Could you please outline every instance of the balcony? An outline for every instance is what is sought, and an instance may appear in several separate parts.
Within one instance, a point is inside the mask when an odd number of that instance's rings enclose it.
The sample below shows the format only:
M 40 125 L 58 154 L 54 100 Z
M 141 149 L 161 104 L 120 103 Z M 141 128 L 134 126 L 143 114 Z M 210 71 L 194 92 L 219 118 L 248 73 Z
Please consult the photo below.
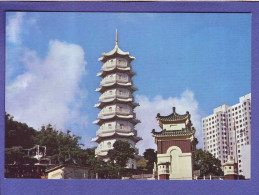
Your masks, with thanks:
M 125 126 L 122 128 L 118 127 L 109 129 L 110 128 L 101 129 L 101 128 L 97 131 L 96 135 L 98 136 L 103 135 L 101 136 L 105 136 L 105 134 L 117 133 L 133 133 L 135 136 L 137 133 L 137 131 L 135 129 L 131 130 L 133 129 L 129 126 Z
M 108 71 L 112 70 L 116 68 L 123 70 L 130 70 L 130 63 L 127 62 L 127 61 L 116 59 L 112 60 L 114 61 L 110 61 L 110 60 L 104 63 L 103 68 L 102 66 L 102 71 Z
M 106 86 L 110 86 L 116 83 L 116 84 L 125 85 L 131 85 L 131 80 L 129 76 L 125 75 L 121 76 L 122 75 L 113 75 L 111 78 L 110 75 L 106 76 L 101 82 L 100 85 L 104 87 Z
M 98 118 L 101 119 L 107 119 L 112 117 L 116 115 L 122 117 L 129 118 L 133 118 L 135 115 L 132 110 L 124 110 L 126 109 L 122 110 L 117 109 L 114 111 L 115 110 L 111 111 L 101 112 L 98 114 Z
M 119 91 L 110 91 L 112 92 L 105 93 L 100 96 L 99 101 L 102 102 L 108 102 L 114 100 L 116 98 L 120 99 L 125 100 L 133 101 L 133 95 L 128 91 L 127 93 L 123 92 L 120 93 Z

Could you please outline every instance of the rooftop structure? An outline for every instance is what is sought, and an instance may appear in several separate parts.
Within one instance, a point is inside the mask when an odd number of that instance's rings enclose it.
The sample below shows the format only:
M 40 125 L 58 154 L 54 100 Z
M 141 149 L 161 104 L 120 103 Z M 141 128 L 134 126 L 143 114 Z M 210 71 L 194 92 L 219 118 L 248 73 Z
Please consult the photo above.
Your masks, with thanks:
M 182 115 L 176 113 L 175 107 L 173 107 L 173 113 L 167 116 L 162 116 L 158 113 L 156 118 L 162 131 L 156 132 L 153 128 L 152 135 L 155 139 L 155 143 L 157 144 L 157 171 L 158 179 L 188 180 L 192 180 L 192 148 L 191 143 L 193 139 L 195 133 L 195 129 L 192 125 L 191 120 L 191 116 L 188 111 Z

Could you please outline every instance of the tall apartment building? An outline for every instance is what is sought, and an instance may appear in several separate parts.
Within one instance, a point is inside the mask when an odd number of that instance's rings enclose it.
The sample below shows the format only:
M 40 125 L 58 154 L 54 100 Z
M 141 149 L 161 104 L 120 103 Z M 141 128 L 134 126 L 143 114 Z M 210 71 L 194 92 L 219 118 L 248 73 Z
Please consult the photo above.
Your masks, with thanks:
M 232 106 L 229 106 L 225 104 L 215 108 L 213 114 L 206 117 L 202 119 L 203 139 L 203 150 L 208 151 L 221 161 L 221 164 L 226 163 L 228 155 L 232 155 L 235 159 L 238 164 L 238 171 L 240 175 L 245 175 L 246 178 L 250 178 L 250 174 L 251 146 L 251 93 L 246 95 L 239 98 L 239 103 Z

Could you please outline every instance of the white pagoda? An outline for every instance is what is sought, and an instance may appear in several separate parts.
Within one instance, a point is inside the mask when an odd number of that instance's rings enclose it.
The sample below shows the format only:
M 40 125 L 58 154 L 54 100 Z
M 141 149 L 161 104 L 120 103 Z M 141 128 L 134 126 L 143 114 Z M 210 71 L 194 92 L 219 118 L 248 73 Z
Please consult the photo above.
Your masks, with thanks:
M 98 136 L 92 140 L 98 143 L 98 146 L 95 151 L 96 156 L 106 161 L 108 160 L 107 154 L 109 150 L 113 148 L 113 144 L 118 140 L 126 141 L 130 143 L 132 147 L 138 151 L 135 147 L 136 143 L 142 138 L 137 137 L 137 132 L 135 129 L 135 125 L 141 121 L 136 119 L 136 115 L 134 112 L 134 108 L 139 105 L 134 100 L 133 94 L 137 89 L 133 87 L 133 83 L 132 78 L 135 74 L 132 70 L 131 62 L 136 59 L 130 55 L 129 52 L 123 52 L 118 45 L 118 33 L 116 29 L 116 40 L 114 49 L 107 53 L 103 53 L 101 58 L 97 59 L 103 63 L 103 65 L 100 73 L 96 75 L 102 78 L 99 88 L 95 90 L 101 93 L 99 100 L 99 103 L 94 106 L 100 109 L 98 116 L 98 119 L 92 123 L 99 125 L 100 127 L 96 134 Z M 132 159 L 127 163 L 127 168 L 131 168 L 136 169 L 136 161 Z

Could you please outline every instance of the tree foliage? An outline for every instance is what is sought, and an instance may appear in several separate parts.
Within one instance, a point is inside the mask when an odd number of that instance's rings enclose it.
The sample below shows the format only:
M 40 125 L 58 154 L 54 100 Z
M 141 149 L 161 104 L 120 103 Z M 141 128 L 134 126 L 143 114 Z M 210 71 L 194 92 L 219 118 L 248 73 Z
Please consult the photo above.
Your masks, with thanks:
M 113 145 L 113 149 L 108 151 L 108 156 L 110 160 L 111 163 L 117 165 L 122 166 L 120 167 L 125 167 L 129 159 L 134 159 L 135 157 L 135 149 L 131 147 L 131 146 L 128 142 L 119 140 L 120 141 L 116 141 Z
M 138 160 L 137 163 L 137 168 L 140 170 L 145 170 L 146 171 L 147 166 L 148 162 L 149 161 L 144 158 L 142 158 Z
M 71 135 L 69 130 L 65 133 L 61 131 L 59 131 L 55 129 L 49 124 L 50 125 L 44 126 L 42 127 L 35 137 L 35 143 L 37 143 L 42 146 L 46 146 L 47 148 L 47 155 L 52 157 L 52 158 L 60 163 L 64 163 L 67 158 L 70 157 L 70 158 L 78 160 L 79 156 L 80 156 L 84 155 L 82 153 L 83 151 L 80 146 L 79 141 L 81 138 L 75 135 Z
M 223 174 L 223 172 L 221 168 L 221 161 L 213 156 L 212 154 L 207 151 L 203 151 L 202 149 L 197 149 L 193 154 L 193 159 L 194 163 L 193 164 L 194 170 L 200 170 L 201 175 L 209 175 L 222 176 Z
M 144 157 L 147 161 L 148 160 L 146 168 L 148 171 L 148 172 L 152 173 L 153 171 L 154 166 L 154 162 L 157 162 L 157 153 L 153 150 L 155 149 L 146 149 L 144 153 Z
M 82 149 L 80 142 L 81 137 L 71 134 L 71 131 L 64 132 L 56 130 L 51 124 L 44 126 L 38 131 L 30 127 L 26 124 L 15 121 L 8 113 L 5 117 L 6 127 L 6 140 L 5 159 L 7 164 L 31 164 L 35 163 L 35 159 L 29 157 L 24 153 L 22 149 L 28 149 L 34 147 L 35 145 L 46 146 L 46 155 L 51 157 L 58 164 L 66 164 L 72 163 L 77 165 L 90 167 L 92 176 L 98 173 L 99 178 L 110 179 L 117 179 L 128 173 L 125 167 L 129 159 L 135 159 L 135 150 L 128 142 L 122 141 L 114 142 L 113 149 L 108 152 L 108 155 L 110 159 L 107 163 L 95 157 L 95 148 Z
M 67 163 L 71 162 L 71 159 L 79 165 L 84 166 L 90 166 L 94 161 L 95 156 L 94 149 L 82 149 L 79 143 L 81 138 L 75 135 L 71 135 L 70 131 L 65 132 L 59 131 L 52 127 L 52 125 L 42 126 L 41 130 L 37 131 L 26 124 L 13 120 L 13 117 L 6 113 L 5 118 L 6 127 L 5 132 L 6 144 L 6 148 L 5 152 L 6 156 L 6 163 L 11 164 L 13 163 L 24 164 L 25 162 L 30 163 L 35 160 L 28 157 L 21 149 L 27 149 L 31 148 L 36 145 L 46 146 L 46 155 L 57 161 L 56 162 L 57 164 L 62 163 Z
M 193 152 L 192 156 L 193 160 L 193 170 L 200 170 L 200 175 L 202 176 L 213 175 L 218 176 L 222 176 L 223 174 L 223 172 L 221 168 L 221 161 L 213 156 L 212 154 L 207 151 L 203 151 L 202 149 L 196 149 L 197 144 L 199 143 L 197 138 L 194 138 L 193 142 L 192 143 Z
M 34 146 L 35 142 L 34 141 L 34 137 L 36 136 L 37 132 L 36 130 L 28 126 L 27 124 L 15 121 L 12 116 L 6 113 L 5 116 L 5 146 L 6 148 L 10 148 L 14 146 L 21 146 L 25 148 L 29 148 Z

